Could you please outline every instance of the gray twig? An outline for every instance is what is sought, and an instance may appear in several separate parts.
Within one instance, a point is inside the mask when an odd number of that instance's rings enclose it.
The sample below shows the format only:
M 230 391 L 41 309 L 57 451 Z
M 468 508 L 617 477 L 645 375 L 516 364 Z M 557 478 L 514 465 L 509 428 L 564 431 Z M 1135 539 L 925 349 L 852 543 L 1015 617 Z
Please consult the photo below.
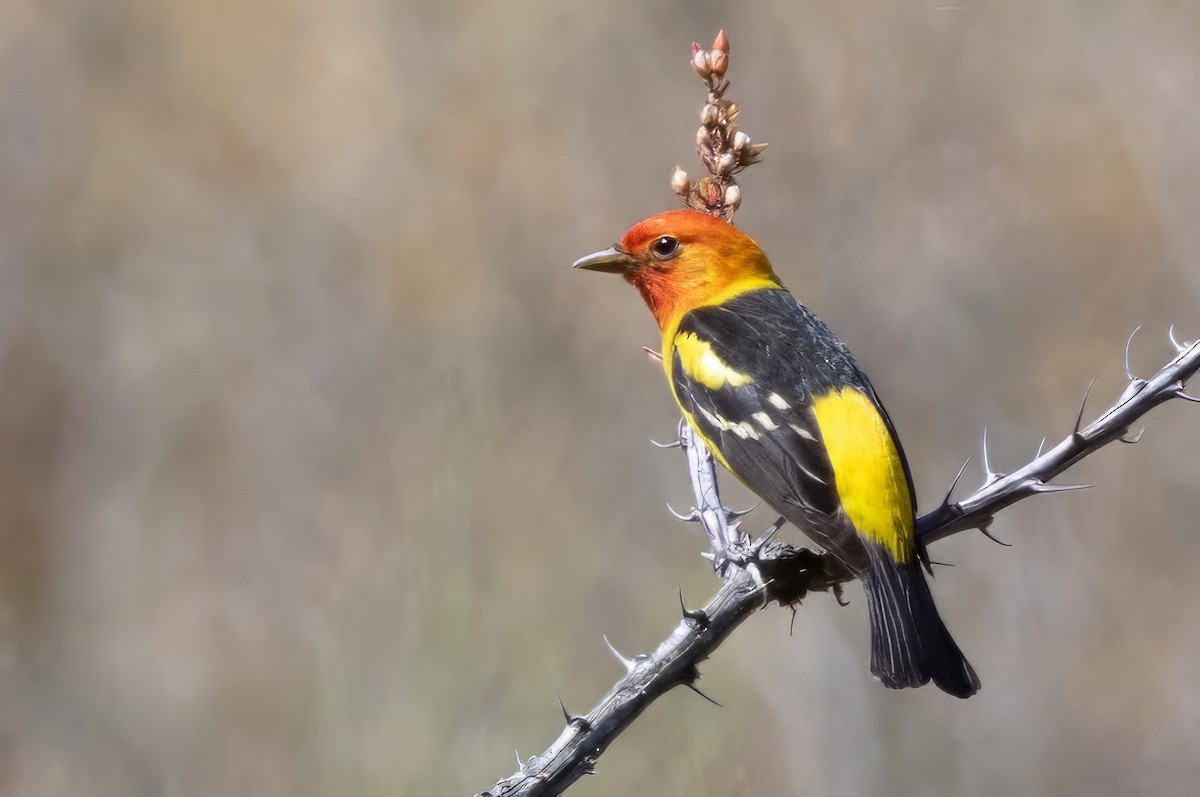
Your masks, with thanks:
M 726 581 L 713 599 L 702 610 L 683 610 L 682 620 L 652 654 L 621 659 L 627 671 L 587 715 L 568 715 L 564 729 L 548 750 L 523 762 L 517 772 L 477 797 L 515 797 L 519 795 L 558 795 L 583 775 L 593 773 L 596 761 L 613 740 L 654 700 L 677 685 L 695 687 L 700 665 L 741 622 L 770 599 L 793 607 L 807 592 L 834 589 L 852 576 L 827 555 L 769 540 L 777 525 L 749 546 L 718 496 L 714 463 L 701 442 L 680 428 L 697 504 L 696 512 L 708 535 L 715 565 Z M 947 501 L 917 521 L 918 533 L 928 544 L 965 529 L 985 528 L 1000 510 L 1034 494 L 1080 489 L 1083 485 L 1056 485 L 1049 482 L 1079 460 L 1115 440 L 1136 443 L 1141 431 L 1130 434 L 1130 427 L 1151 409 L 1173 398 L 1197 401 L 1183 391 L 1186 382 L 1200 367 L 1200 342 L 1175 343 L 1178 355 L 1148 380 L 1132 377 L 1119 399 L 1088 426 L 1077 427 L 1062 441 L 1021 468 L 1006 474 L 989 474 L 982 487 L 956 503 Z

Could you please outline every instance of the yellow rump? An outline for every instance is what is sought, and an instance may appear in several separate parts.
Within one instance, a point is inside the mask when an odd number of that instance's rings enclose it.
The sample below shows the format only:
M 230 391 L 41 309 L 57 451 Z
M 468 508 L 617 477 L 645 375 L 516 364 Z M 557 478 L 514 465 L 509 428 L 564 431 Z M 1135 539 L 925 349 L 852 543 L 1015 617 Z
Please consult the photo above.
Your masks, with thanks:
M 868 396 L 853 388 L 840 388 L 814 399 L 813 407 L 834 471 L 837 489 L 844 511 L 862 536 L 885 548 L 898 563 L 909 562 L 914 548 L 912 501 L 904 468 L 899 452 L 879 410 Z

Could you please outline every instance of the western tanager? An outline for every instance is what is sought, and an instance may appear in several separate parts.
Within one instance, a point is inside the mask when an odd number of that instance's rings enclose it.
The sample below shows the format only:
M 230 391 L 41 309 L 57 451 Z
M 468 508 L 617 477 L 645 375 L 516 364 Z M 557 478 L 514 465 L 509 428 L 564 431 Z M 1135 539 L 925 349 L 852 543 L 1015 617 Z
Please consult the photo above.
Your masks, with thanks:
M 981 687 L 977 676 L 940 620 L 922 569 L 929 560 L 914 532 L 915 506 L 911 476 L 894 427 L 858 363 L 825 324 L 788 293 L 756 242 L 723 220 L 697 211 L 675 210 L 648 218 L 629 230 L 618 245 L 579 259 L 573 267 L 620 274 L 638 289 L 663 332 L 663 364 L 675 399 L 686 417 L 720 462 L 772 507 L 864 580 L 871 623 L 872 671 L 888 688 L 916 687 L 933 680 L 944 692 L 966 698 Z

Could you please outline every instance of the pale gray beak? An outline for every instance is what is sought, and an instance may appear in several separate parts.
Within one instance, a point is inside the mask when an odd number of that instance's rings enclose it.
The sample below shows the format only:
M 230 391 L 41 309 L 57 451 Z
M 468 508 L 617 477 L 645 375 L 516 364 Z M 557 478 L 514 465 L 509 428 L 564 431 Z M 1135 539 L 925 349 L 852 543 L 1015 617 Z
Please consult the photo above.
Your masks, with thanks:
M 572 268 L 589 270 L 608 273 L 623 273 L 636 262 L 632 256 L 614 247 L 590 254 L 578 260 L 573 264 Z

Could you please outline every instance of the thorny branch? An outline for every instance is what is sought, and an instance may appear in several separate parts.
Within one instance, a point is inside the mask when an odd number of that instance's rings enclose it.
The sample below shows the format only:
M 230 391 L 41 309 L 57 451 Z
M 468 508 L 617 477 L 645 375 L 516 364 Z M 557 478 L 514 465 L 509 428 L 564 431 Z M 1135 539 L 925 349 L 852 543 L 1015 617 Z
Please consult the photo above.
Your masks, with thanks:
M 559 699 L 566 727 L 545 752 L 518 762 L 518 771 L 476 797 L 507 797 L 560 794 L 583 775 L 592 774 L 598 757 L 654 700 L 680 684 L 696 690 L 699 666 L 742 621 L 771 601 L 794 606 L 810 592 L 834 590 L 853 576 L 830 556 L 773 540 L 782 517 L 755 541 L 740 530 L 740 513 L 725 507 L 720 499 L 713 456 L 685 423 L 680 423 L 679 440 L 663 447 L 681 447 L 687 458 L 696 507 L 686 514 L 673 513 L 681 520 L 701 523 L 712 549 L 704 553 L 725 582 L 714 598 L 702 609 L 688 610 L 680 597 L 682 620 L 652 653 L 626 658 L 604 639 L 626 673 L 586 715 L 572 715 Z M 1131 427 L 1153 408 L 1174 398 L 1200 403 L 1200 399 L 1185 393 L 1185 384 L 1200 368 L 1200 341 L 1179 343 L 1171 330 L 1170 338 L 1177 355 L 1148 380 L 1134 377 L 1128 370 L 1128 342 L 1125 349 L 1128 384 L 1118 400 L 1085 427 L 1081 405 L 1072 433 L 1046 452 L 1041 451 L 1026 465 L 1005 475 L 991 471 L 984 440 L 984 484 L 957 503 L 949 500 L 967 464 L 960 470 L 940 507 L 917 519 L 917 534 L 928 544 L 969 528 L 986 532 L 997 512 L 1031 495 L 1082 489 L 1088 485 L 1054 485 L 1050 481 L 1075 463 L 1113 441 L 1137 443 L 1142 431 L 1130 434 Z M 730 44 L 722 30 L 709 51 L 692 44 L 692 66 L 709 89 L 697 137 L 697 153 L 710 175 L 694 184 L 678 166 L 671 179 L 672 189 L 692 208 L 731 220 L 742 200 L 734 175 L 758 160 L 766 144 L 754 144 L 736 128 L 738 105 L 724 98 Z
M 519 771 L 479 796 L 558 795 L 582 775 L 592 773 L 596 761 L 613 740 L 654 700 L 678 684 L 691 687 L 699 676 L 698 667 L 740 623 L 769 600 L 792 606 L 810 592 L 830 589 L 851 578 L 830 556 L 776 542 L 748 546 L 747 562 L 762 575 L 756 579 L 751 568 L 735 567 L 717 594 L 702 610 L 683 610 L 683 619 L 653 652 L 628 659 L 619 656 L 627 672 L 587 715 L 573 716 L 564 711 L 566 725 L 556 741 L 543 753 L 520 763 Z M 1121 397 L 1089 425 L 1077 427 L 1057 445 L 1008 475 L 989 472 L 982 487 L 955 503 L 949 500 L 917 521 L 918 534 L 929 543 L 968 529 L 986 527 L 998 511 L 1030 495 L 1078 489 L 1083 486 L 1050 484 L 1051 480 L 1076 462 L 1115 440 L 1136 443 L 1141 432 L 1130 434 L 1130 428 L 1155 406 L 1176 398 L 1200 403 L 1183 388 L 1200 367 L 1200 341 L 1176 344 L 1177 355 L 1149 379 L 1131 378 Z M 696 491 L 697 518 L 723 516 L 726 527 L 735 523 L 717 495 L 711 456 L 693 458 L 693 481 L 713 485 L 713 490 Z

